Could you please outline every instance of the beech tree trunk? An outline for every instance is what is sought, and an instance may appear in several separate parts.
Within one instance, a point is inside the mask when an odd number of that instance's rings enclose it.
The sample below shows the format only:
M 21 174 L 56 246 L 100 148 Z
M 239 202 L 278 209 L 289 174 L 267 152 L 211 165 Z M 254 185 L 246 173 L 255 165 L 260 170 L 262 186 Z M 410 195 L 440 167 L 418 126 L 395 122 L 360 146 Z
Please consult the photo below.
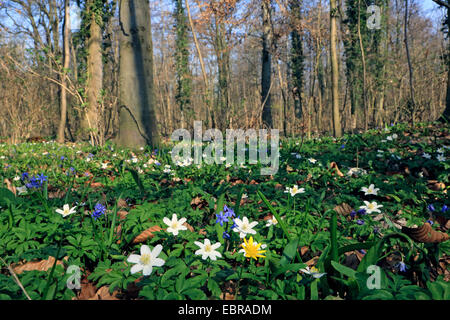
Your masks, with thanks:
M 337 10 L 336 0 L 330 0 L 330 42 L 331 62 L 332 84 L 332 111 L 333 133 L 334 137 L 342 137 L 342 131 L 340 119 L 339 100 L 339 72 L 338 65 L 337 42 L 337 30 L 336 17 L 338 13 Z
M 119 9 L 120 33 L 119 84 L 119 136 L 117 141 L 118 145 L 134 148 L 142 147 L 148 144 L 156 147 L 159 143 L 159 139 L 155 111 L 155 102 L 153 76 L 153 56 L 151 30 L 150 11 L 148 1 L 136 0 L 121 0 Z
M 70 5 L 69 0 L 65 0 L 64 5 L 64 15 L 63 38 L 64 53 L 63 60 L 63 68 L 61 79 L 60 104 L 60 119 L 57 136 L 57 142 L 64 143 L 65 139 L 65 133 L 64 135 L 67 119 L 67 110 L 66 87 L 66 71 L 69 66 L 69 56 L 70 54 L 69 49 L 70 27 Z

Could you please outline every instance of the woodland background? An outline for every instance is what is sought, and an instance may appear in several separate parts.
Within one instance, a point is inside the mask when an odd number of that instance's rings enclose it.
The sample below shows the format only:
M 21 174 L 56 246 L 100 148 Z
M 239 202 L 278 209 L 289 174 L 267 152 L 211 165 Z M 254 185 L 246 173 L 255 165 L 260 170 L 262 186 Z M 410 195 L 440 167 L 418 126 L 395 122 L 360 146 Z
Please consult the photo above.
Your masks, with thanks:
M 450 60 L 448 1 L 384 0 L 312 0 L 152 0 L 147 11 L 147 0 L 2 0 L 0 4 L 0 136 L 6 141 L 17 143 L 37 136 L 57 138 L 59 142 L 88 140 L 93 144 L 101 145 L 112 138 L 124 145 L 134 145 L 128 140 L 141 135 L 146 143 L 167 139 L 176 128 L 192 128 L 194 120 L 203 120 L 204 128 L 277 128 L 286 136 L 329 134 L 339 136 L 344 132 L 353 132 L 397 123 L 441 120 L 450 117 L 450 92 L 448 83 Z M 368 5 L 377 4 L 381 9 L 380 30 L 367 29 Z

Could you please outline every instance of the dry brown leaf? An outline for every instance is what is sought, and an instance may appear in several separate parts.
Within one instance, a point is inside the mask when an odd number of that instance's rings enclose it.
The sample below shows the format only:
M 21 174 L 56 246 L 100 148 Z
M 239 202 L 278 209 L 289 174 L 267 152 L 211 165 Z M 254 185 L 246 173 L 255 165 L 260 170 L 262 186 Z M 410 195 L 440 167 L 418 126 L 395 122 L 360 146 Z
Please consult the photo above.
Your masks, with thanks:
M 184 225 L 183 226 L 187 227 L 188 230 L 192 232 L 194 232 L 194 228 L 189 224 L 186 222 L 182 224 Z
M 55 261 L 55 258 L 51 256 L 46 260 L 36 261 L 32 261 L 25 263 L 25 264 L 14 267 L 13 270 L 16 274 L 20 274 L 25 271 L 34 271 L 32 270 L 41 271 L 46 271 L 52 267 Z M 63 265 L 63 262 L 59 259 L 56 264 L 59 265 Z M 67 256 L 62 259 L 66 261 L 67 261 L 68 257 L 69 256 Z
M 114 291 L 112 295 L 109 292 L 109 286 L 103 286 L 99 289 L 98 289 L 94 296 L 94 297 L 87 299 L 90 300 L 120 300 L 116 297 L 117 295 L 117 291 Z
M 345 216 L 349 215 L 353 210 L 351 206 L 346 203 L 342 203 L 342 204 L 336 206 L 334 209 L 338 214 Z
M 445 184 L 436 180 L 428 180 L 428 188 L 434 191 L 437 191 L 444 190 L 446 186 L 445 185 Z
M 121 210 L 117 212 L 117 214 L 121 220 L 125 219 L 129 212 L 128 212 L 124 210 Z
M 235 295 L 231 294 L 227 292 L 223 293 L 222 293 L 220 297 L 220 299 L 225 300 L 235 300 Z
M 15 195 L 17 195 L 15 186 L 7 179 L 5 177 L 4 182 L 6 184 L 7 188 L 8 189 Z
M 332 173 L 336 172 L 337 175 L 341 177 L 345 176 L 344 175 L 339 169 L 337 164 L 336 162 L 332 162 L 330 165 L 330 169 L 332 172 Z
M 120 208 L 127 208 L 128 206 L 128 205 L 125 199 L 120 198 L 117 203 L 117 206 Z
M 136 237 L 133 241 L 134 244 L 143 242 L 154 237 L 154 236 L 153 232 L 157 232 L 163 230 L 158 225 L 154 225 L 156 226 L 153 226 L 144 231 Z
M 438 243 L 446 241 L 450 238 L 447 233 L 439 232 L 433 229 L 429 223 L 425 223 L 422 227 L 414 228 L 403 227 L 402 232 L 408 235 L 416 241 L 424 243 Z
M 208 206 L 208 202 L 206 200 L 199 196 L 197 196 L 192 199 L 190 204 L 193 210 L 199 209 L 197 210 L 199 210 Z

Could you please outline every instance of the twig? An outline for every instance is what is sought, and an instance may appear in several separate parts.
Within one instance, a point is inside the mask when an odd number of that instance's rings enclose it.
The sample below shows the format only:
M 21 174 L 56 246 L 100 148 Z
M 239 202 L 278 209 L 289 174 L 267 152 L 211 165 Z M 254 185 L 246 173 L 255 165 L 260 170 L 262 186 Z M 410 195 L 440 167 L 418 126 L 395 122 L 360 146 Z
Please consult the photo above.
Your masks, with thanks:
M 28 300 L 32 300 L 23 286 L 15 273 L 9 265 L 0 257 L 0 259 L 6 266 L 13 277 L 18 285 L 24 293 Z

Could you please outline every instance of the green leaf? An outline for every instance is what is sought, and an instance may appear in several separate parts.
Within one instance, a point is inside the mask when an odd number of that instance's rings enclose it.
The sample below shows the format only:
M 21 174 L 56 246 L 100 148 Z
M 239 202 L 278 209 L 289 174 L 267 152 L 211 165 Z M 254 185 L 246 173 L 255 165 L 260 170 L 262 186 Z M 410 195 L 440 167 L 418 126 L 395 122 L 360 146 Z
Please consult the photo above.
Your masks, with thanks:
M 343 274 L 351 279 L 356 279 L 356 271 L 350 268 L 340 264 L 339 263 L 335 261 L 331 261 L 331 265 L 339 272 Z
M 291 263 L 297 252 L 299 238 L 295 238 L 287 244 L 283 251 L 282 256 L 282 258 L 280 260 L 280 264 L 281 266 L 285 266 Z
M 207 297 L 203 291 L 199 289 L 193 288 L 195 289 L 190 289 L 183 292 L 183 294 L 193 300 L 203 300 L 207 298 Z

